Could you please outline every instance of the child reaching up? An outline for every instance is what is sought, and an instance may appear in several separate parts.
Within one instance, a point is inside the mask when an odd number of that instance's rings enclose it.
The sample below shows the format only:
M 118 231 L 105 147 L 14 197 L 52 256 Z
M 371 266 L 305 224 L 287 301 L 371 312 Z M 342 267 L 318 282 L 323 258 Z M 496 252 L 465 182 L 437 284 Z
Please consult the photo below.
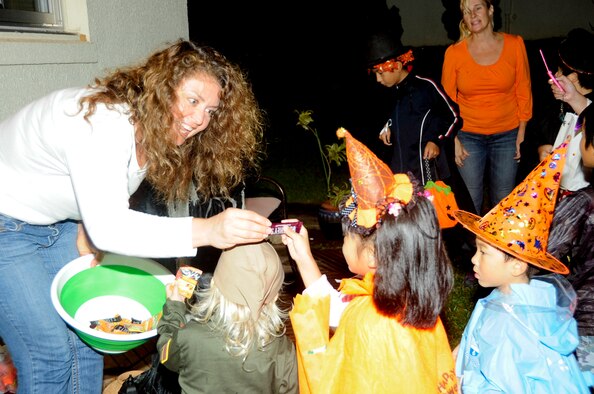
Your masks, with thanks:
M 159 337 L 157 345 L 161 355 L 161 362 L 168 368 L 179 373 L 179 383 L 184 393 L 234 392 L 239 393 L 298 393 L 297 364 L 294 344 L 285 334 L 284 318 L 288 315 L 275 304 L 284 279 L 284 271 L 279 257 L 271 244 L 263 242 L 256 244 L 247 244 L 223 251 L 218 262 L 209 287 L 194 290 L 195 301 L 189 303 L 186 309 L 185 299 L 179 292 L 178 279 L 168 291 L 168 296 L 158 328 Z
M 307 231 L 303 226 L 298 234 L 290 229 L 282 237 L 297 265 L 306 288 L 303 295 L 297 295 L 290 315 L 298 352 L 300 391 L 304 393 L 457 393 L 453 359 L 446 334 L 439 316 L 453 285 L 453 272 L 444 247 L 435 211 L 432 203 L 405 174 L 393 175 L 389 167 L 343 129 L 338 130 L 346 138 L 347 154 L 354 193 L 343 205 L 344 255 L 350 270 L 359 275 L 358 279 L 343 279 L 337 292 L 319 269 L 311 253 Z M 329 325 L 338 325 L 330 340 Z
M 576 305 L 576 294 L 568 281 L 560 275 L 569 273 L 567 267 L 547 252 L 547 241 L 567 149 L 566 141 L 536 167 L 521 184 L 482 218 L 464 211 L 456 211 L 455 216 L 461 224 L 476 235 L 477 250 L 472 259 L 475 275 L 481 286 L 495 288 L 488 296 L 478 301 L 456 350 L 456 371 L 463 393 L 589 393 L 588 385 L 592 383 L 591 376 L 581 372 L 574 354 L 578 343 L 577 325 L 573 315 Z M 547 275 L 536 276 L 538 269 L 553 272 Z

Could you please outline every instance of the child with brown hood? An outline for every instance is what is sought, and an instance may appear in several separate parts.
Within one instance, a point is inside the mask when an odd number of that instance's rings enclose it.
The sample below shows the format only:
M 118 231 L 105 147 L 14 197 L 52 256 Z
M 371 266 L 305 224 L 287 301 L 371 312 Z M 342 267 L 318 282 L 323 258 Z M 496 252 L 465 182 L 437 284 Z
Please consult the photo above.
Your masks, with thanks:
M 238 392 L 245 393 L 298 393 L 297 364 L 294 344 L 285 334 L 285 320 L 288 314 L 277 305 L 278 295 L 284 280 L 284 271 L 279 257 L 272 244 L 264 242 L 239 246 L 223 251 L 215 269 L 210 285 L 205 288 L 196 287 L 193 298 L 186 304 L 185 299 L 179 292 L 179 278 L 168 290 L 168 296 L 158 328 L 159 337 L 157 346 L 161 354 L 161 362 L 168 368 L 179 373 L 179 383 L 184 393 Z

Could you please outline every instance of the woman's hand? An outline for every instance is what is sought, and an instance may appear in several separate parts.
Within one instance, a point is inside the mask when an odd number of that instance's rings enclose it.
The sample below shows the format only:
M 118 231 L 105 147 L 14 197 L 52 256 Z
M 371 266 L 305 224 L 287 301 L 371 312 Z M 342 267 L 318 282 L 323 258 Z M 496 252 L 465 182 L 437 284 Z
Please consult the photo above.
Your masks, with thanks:
M 78 230 L 76 243 L 80 256 L 88 255 L 89 254 L 94 254 L 94 258 L 91 262 L 91 267 L 98 265 L 102 260 L 104 256 L 104 252 L 100 251 L 93 245 L 88 236 L 86 232 L 82 223 L 78 223 Z
M 514 158 L 518 163 L 520 162 L 521 154 L 521 145 L 523 142 L 525 138 L 525 132 L 527 124 L 527 122 L 525 121 L 521 121 L 519 125 L 518 130 L 516 141 L 516 149 L 515 153 Z
M 459 140 L 457 136 L 455 139 L 455 162 L 458 167 L 462 167 L 464 166 L 464 162 L 470 155 L 465 149 L 463 145 Z
M 197 247 L 209 245 L 221 249 L 226 249 L 239 244 L 244 244 L 260 242 L 268 236 L 271 232 L 271 221 L 263 216 L 253 211 L 235 208 L 229 208 L 224 211 L 208 219 L 194 218 L 192 222 L 192 243 L 193 247 Z

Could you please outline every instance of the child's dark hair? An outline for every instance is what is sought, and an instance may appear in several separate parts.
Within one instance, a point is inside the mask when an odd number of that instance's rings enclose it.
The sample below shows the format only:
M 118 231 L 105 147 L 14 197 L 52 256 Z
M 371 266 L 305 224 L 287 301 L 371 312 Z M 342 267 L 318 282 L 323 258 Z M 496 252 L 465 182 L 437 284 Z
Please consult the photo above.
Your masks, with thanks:
M 564 76 L 576 73 L 578 81 L 582 88 L 587 89 L 594 89 L 594 56 L 592 53 L 592 47 L 594 44 L 594 34 L 590 31 L 583 28 L 574 28 L 568 33 L 566 38 L 559 44 L 558 53 L 559 66 Z
M 582 138 L 584 139 L 586 148 L 594 145 L 594 105 L 590 104 L 579 115 L 577 123 L 583 125 L 582 129 L 584 134 Z
M 579 83 L 582 88 L 586 89 L 594 89 L 594 74 L 579 72 L 574 70 L 570 68 L 561 61 L 560 60 L 559 67 L 563 75 L 567 76 L 573 73 L 575 73 L 577 77 Z
M 385 315 L 395 317 L 404 325 L 408 325 L 418 328 L 429 328 L 433 327 L 447 300 L 453 286 L 453 270 L 442 240 L 442 236 L 435 210 L 431 202 L 423 196 L 414 195 L 411 201 L 402 207 L 396 216 L 388 212 L 381 217 L 381 225 L 375 232 L 375 255 L 377 267 L 374 280 L 374 302 L 379 312 Z

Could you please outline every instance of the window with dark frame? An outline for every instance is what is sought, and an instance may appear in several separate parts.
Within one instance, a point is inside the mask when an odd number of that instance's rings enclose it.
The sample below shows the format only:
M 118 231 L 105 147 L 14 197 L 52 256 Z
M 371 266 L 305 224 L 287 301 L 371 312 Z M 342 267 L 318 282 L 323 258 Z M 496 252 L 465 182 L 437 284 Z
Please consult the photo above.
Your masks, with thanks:
M 28 32 L 51 33 L 64 33 L 64 25 L 62 15 L 62 0 L 0 0 L 0 32 Z

